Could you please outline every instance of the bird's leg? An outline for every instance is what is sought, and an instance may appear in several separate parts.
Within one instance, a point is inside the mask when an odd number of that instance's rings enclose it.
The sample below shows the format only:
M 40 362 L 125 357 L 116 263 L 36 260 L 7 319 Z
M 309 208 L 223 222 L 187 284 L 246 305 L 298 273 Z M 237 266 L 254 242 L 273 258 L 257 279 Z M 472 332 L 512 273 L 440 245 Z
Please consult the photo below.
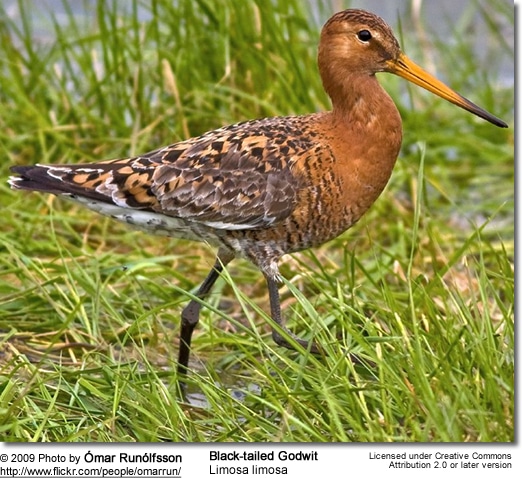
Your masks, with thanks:
M 181 316 L 180 342 L 178 360 L 178 376 L 186 375 L 188 368 L 191 340 L 193 332 L 199 320 L 199 315 L 202 303 L 196 299 L 192 299 L 182 311 Z M 212 269 L 195 294 L 198 299 L 203 299 L 207 296 L 223 269 L 234 257 L 230 252 L 224 249 L 219 249 L 216 261 Z
M 321 354 L 322 352 L 320 348 L 316 343 L 307 341 L 297 337 L 297 336 L 287 329 L 284 323 L 281 312 L 279 292 L 277 283 L 275 279 L 265 274 L 266 281 L 268 286 L 271 314 L 272 319 L 284 330 L 287 335 L 304 348 L 315 354 Z M 286 348 L 292 349 L 295 347 L 284 338 L 277 330 L 273 328 L 272 334 L 273 339 L 277 344 Z
M 272 318 L 290 337 L 304 348 L 309 349 L 311 353 L 318 354 L 323 354 L 324 352 L 318 344 L 301 339 L 287 329 L 282 318 L 277 281 L 267 275 L 265 275 L 268 286 L 271 311 Z M 286 348 L 293 349 L 293 345 L 286 340 L 277 330 L 273 329 L 272 334 L 273 339 L 277 344 Z M 346 353 L 351 362 L 357 365 L 365 364 L 367 366 L 374 367 L 375 363 L 371 361 L 363 361 L 356 355 L 350 353 Z

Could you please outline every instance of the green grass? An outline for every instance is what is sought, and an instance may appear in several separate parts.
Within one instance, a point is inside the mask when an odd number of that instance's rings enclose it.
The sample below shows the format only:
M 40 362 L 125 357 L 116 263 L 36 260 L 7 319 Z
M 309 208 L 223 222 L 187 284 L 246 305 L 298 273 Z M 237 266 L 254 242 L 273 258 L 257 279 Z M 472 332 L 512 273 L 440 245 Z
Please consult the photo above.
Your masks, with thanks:
M 379 78 L 398 103 L 404 122 L 405 137 L 401 156 L 386 192 L 355 228 L 323 247 L 283 259 L 281 269 L 287 280 L 281 297 L 289 325 L 300 337 L 317 339 L 328 353 L 323 358 L 276 347 L 270 336 L 267 292 L 261 274 L 245 261 L 233 261 L 210 297 L 193 342 L 194 371 L 190 376 L 188 401 L 176 394 L 176 361 L 180 311 L 213 264 L 213 252 L 204 245 L 144 235 L 51 196 L 13 192 L 6 186 L 9 165 L 76 162 L 138 154 L 238 120 L 271 115 L 302 113 L 329 108 L 314 64 L 319 28 L 332 11 L 322 6 L 319 21 L 312 19 L 301 1 L 250 2 L 222 1 L 84 2 L 89 14 L 79 18 L 70 11 L 71 2 L 63 1 L 65 12 L 59 19 L 48 12 L 43 36 L 28 14 L 32 2 L 20 0 L 21 23 L 13 21 L 0 5 L 0 205 L 0 439 L 7 441 L 452 441 L 514 441 L 514 204 L 513 129 L 500 130 L 387 74 Z M 401 19 L 400 36 L 408 54 L 420 63 L 428 55 L 435 59 L 439 74 L 463 94 L 513 124 L 513 88 L 499 86 L 495 71 L 501 60 L 514 61 L 512 37 L 498 32 L 513 29 L 513 10 L 508 1 L 472 2 L 462 18 L 454 19 L 452 49 L 426 29 L 432 48 L 418 48 L 410 16 Z M 489 40 L 481 63 L 473 50 L 472 10 L 485 19 Z M 346 354 L 354 353 L 369 363 L 354 366 Z

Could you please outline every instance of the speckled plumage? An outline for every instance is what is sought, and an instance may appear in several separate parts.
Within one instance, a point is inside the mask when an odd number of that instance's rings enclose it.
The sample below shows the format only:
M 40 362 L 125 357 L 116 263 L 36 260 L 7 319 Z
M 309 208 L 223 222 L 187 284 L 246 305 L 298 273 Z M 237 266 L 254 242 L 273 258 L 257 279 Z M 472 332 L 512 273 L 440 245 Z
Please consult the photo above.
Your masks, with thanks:
M 219 248 L 216 264 L 198 291 L 198 297 L 204 298 L 226 264 L 236 256 L 245 257 L 258 266 L 266 278 L 269 290 L 272 318 L 283 328 L 276 282 L 279 278 L 278 261 L 282 255 L 319 245 L 335 237 L 353 225 L 377 199 L 389 179 L 400 148 L 402 133 L 401 120 L 395 105 L 376 80 L 375 73 L 384 71 L 395 73 L 480 116 L 499 126 L 506 125 L 424 72 L 403 54 L 389 27 L 375 15 L 359 10 L 347 10 L 332 17 L 323 27 L 319 48 L 318 63 L 325 90 L 332 99 L 333 111 L 307 115 L 259 119 L 227 126 L 137 157 L 75 165 L 14 166 L 10 184 L 15 189 L 36 190 L 69 197 L 96 211 L 153 233 L 207 242 Z M 186 372 L 192 332 L 199 318 L 200 302 L 192 300 L 182 313 L 179 371 Z M 283 336 L 274 330 L 274 338 L 281 345 L 289 345 Z M 296 341 L 305 347 L 309 345 L 286 331 Z M 319 347 L 311 343 L 311 350 L 317 352 Z
M 363 214 L 373 201 L 342 201 L 343 187 L 351 182 L 349 193 L 360 198 L 365 196 L 364 191 L 353 191 L 361 187 L 372 192 L 373 200 L 379 195 L 389 176 L 393 162 L 387 166 L 383 180 L 377 185 L 375 176 L 360 186 L 354 183 L 357 171 L 348 169 L 345 174 L 332 174 L 343 159 L 331 145 L 332 133 L 329 115 L 318 113 L 313 115 L 267 118 L 230 125 L 134 158 L 118 159 L 89 164 L 67 165 L 18 166 L 12 169 L 21 176 L 12 180 L 13 187 L 33 188 L 68 197 L 96 211 L 152 233 L 208 242 L 252 261 L 266 273 L 277 279 L 277 261 L 283 254 L 304 249 L 324 243 L 347 229 Z M 393 145 L 396 157 L 400 143 L 400 135 Z M 325 171 L 319 177 L 316 171 Z

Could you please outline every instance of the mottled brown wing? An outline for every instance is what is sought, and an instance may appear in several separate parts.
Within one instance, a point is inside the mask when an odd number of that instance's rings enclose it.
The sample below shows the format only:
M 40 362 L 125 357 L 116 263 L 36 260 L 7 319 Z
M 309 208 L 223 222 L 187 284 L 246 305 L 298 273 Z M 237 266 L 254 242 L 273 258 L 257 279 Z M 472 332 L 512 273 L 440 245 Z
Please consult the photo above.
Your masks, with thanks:
M 215 130 L 198 137 L 134 158 L 122 159 L 82 165 L 19 167 L 13 170 L 23 176 L 11 182 L 14 187 L 45 191 L 57 194 L 66 194 L 115 204 L 120 207 L 146 210 L 202 223 L 212 227 L 227 229 L 244 229 L 268 226 L 287 217 L 293 210 L 301 184 L 300 178 L 295 175 L 292 167 L 297 158 L 312 146 L 303 140 L 297 143 L 288 140 L 298 133 L 290 130 L 292 123 L 287 117 L 246 122 Z

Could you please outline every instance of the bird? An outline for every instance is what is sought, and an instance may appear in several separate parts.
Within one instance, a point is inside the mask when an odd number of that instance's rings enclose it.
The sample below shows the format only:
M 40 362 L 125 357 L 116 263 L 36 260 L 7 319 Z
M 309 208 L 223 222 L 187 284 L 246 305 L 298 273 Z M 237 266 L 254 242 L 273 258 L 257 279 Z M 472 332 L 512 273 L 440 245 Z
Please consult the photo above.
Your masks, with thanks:
M 282 280 L 278 264 L 283 255 L 322 245 L 352 227 L 378 198 L 389 180 L 401 147 L 402 133 L 401 117 L 392 99 L 379 83 L 375 75 L 382 72 L 395 74 L 476 115 L 498 127 L 508 127 L 506 123 L 459 94 L 424 70 L 403 53 L 391 29 L 382 18 L 365 10 L 347 9 L 334 14 L 322 27 L 317 58 L 322 84 L 331 101 L 331 109 L 303 115 L 260 118 L 225 126 L 138 156 L 80 164 L 42 164 L 13 166 L 9 184 L 14 189 L 43 192 L 67 198 L 103 215 L 109 216 L 146 232 L 207 243 L 217 248 L 215 263 L 195 294 L 181 312 L 177 374 L 180 379 L 188 374 L 192 336 L 199 319 L 202 304 L 226 266 L 235 258 L 246 258 L 262 272 L 267 284 L 271 318 L 277 326 L 272 328 L 272 337 L 276 344 L 289 348 L 304 347 L 313 353 L 322 353 L 320 345 L 300 338 L 286 328 L 281 309 L 279 287 Z

